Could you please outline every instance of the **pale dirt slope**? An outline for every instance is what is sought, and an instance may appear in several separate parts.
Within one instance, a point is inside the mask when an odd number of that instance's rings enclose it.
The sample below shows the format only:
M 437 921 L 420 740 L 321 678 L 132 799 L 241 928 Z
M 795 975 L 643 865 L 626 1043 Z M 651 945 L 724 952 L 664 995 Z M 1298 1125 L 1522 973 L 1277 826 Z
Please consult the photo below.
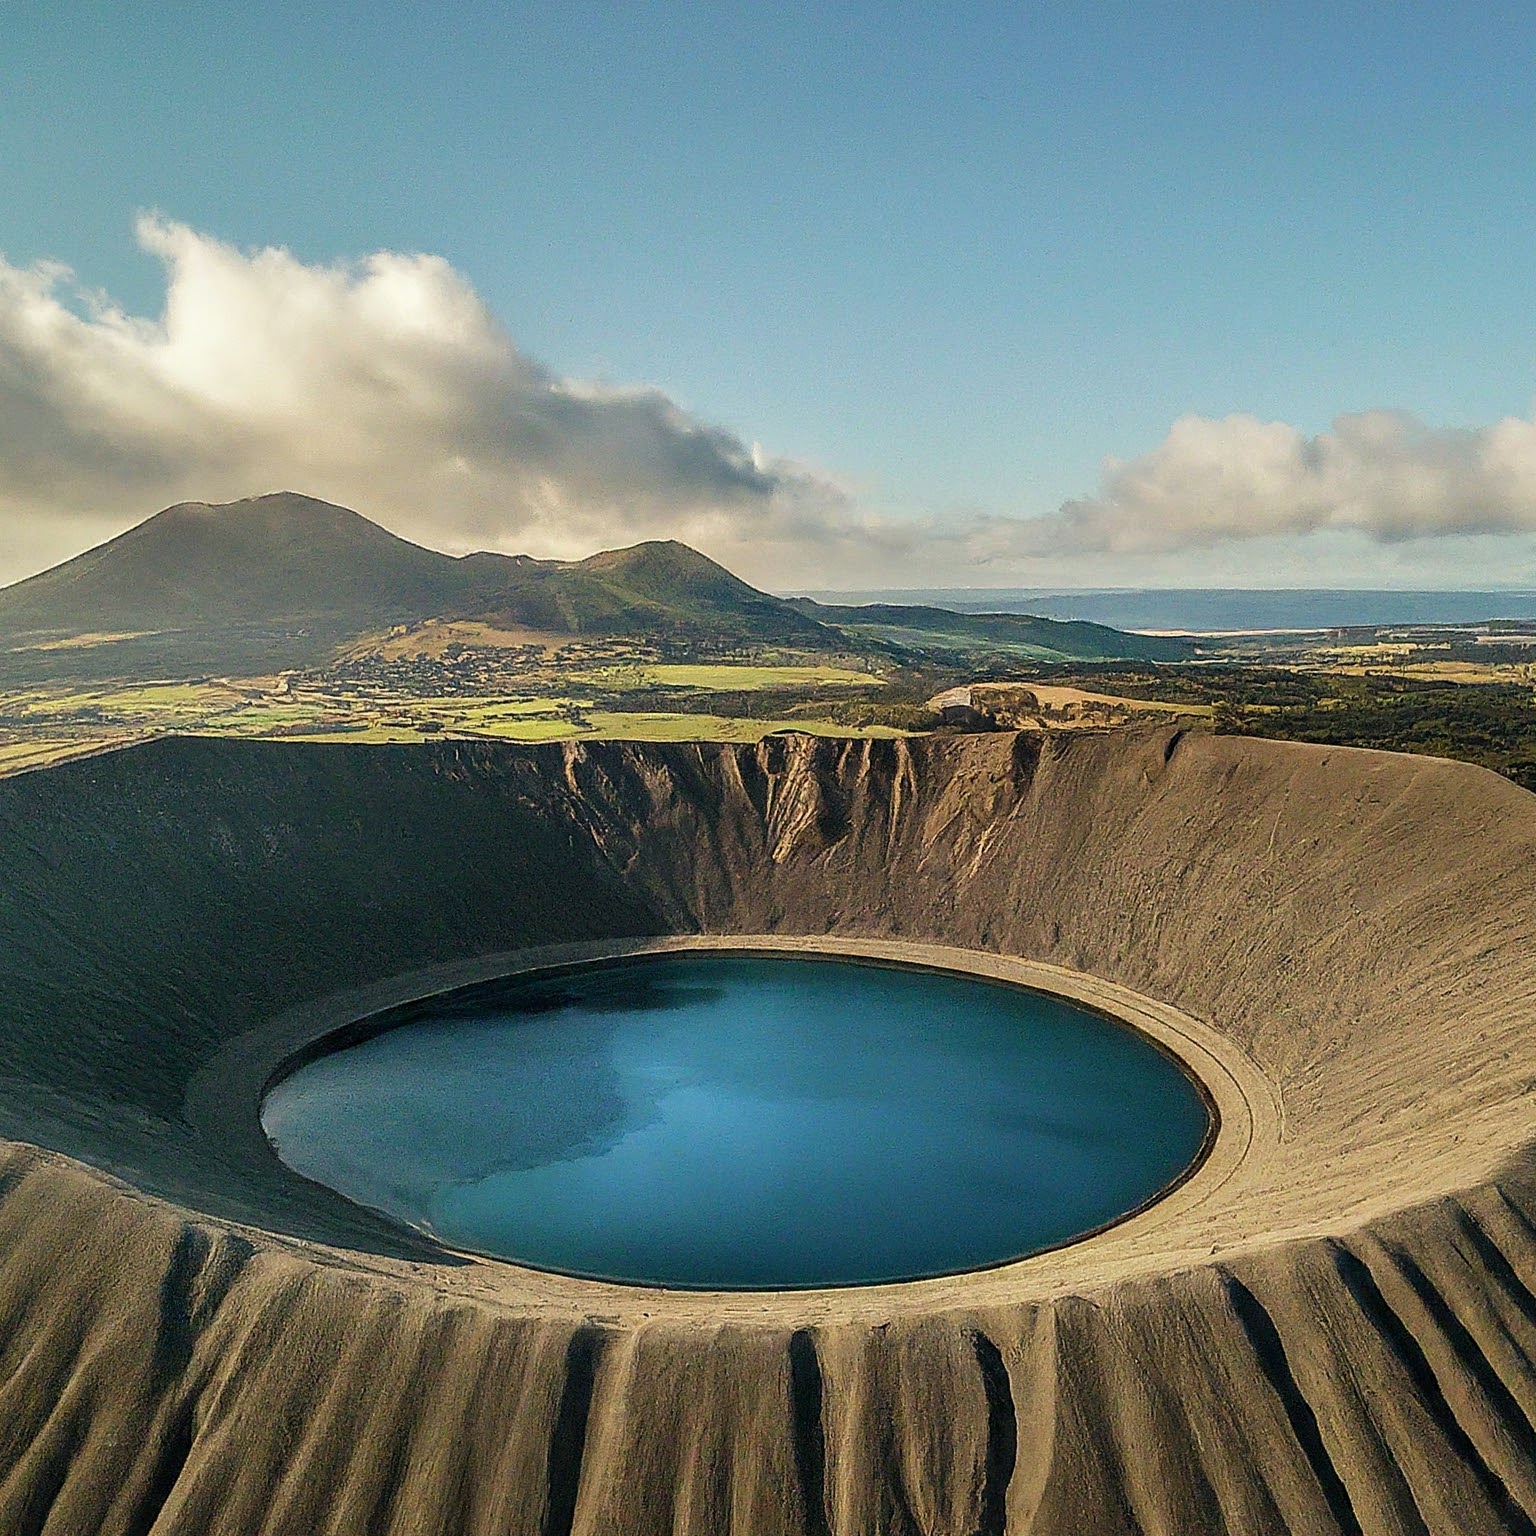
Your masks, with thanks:
M 0 1172 L 0 1532 L 156 1536 L 688 1533 L 692 1536 L 886 1533 L 1495 1532 L 1536 1530 L 1536 1098 L 1536 799 L 1479 769 L 1439 761 L 1169 732 L 846 743 L 776 738 L 757 745 L 343 748 L 173 740 L 0 782 L 0 1132 L 13 1139 Z M 610 1287 L 454 1260 L 284 1172 L 260 1141 L 252 1086 L 299 1039 L 410 993 L 497 969 L 496 954 L 698 932 L 950 945 L 1067 968 L 1209 1048 L 1237 1094 L 1209 1167 L 1161 1206 L 1077 1247 L 976 1276 L 859 1291 L 717 1298 Z

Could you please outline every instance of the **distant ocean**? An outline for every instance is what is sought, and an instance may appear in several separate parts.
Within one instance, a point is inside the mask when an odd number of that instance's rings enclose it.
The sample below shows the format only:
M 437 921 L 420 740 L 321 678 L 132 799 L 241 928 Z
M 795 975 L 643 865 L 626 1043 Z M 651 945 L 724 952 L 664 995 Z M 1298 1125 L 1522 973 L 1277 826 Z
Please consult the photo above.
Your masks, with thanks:
M 1086 620 L 1128 630 L 1183 630 L 1202 632 L 1245 630 L 1318 630 L 1341 626 L 1431 623 L 1473 623 L 1493 619 L 1536 619 L 1536 591 L 1405 591 L 1305 589 L 1103 589 L 1091 590 L 947 588 L 832 592 L 815 591 L 799 594 L 830 603 L 885 603 L 929 605 L 971 612 L 1021 612 L 1053 618 Z

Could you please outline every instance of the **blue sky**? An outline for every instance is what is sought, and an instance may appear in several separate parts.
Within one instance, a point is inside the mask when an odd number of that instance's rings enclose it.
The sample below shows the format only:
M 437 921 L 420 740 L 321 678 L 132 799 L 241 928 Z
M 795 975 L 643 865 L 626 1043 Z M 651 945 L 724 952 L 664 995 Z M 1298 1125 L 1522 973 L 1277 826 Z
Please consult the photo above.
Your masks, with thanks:
M 1090 563 L 1170 581 L 1311 579 L 1345 561 L 1347 579 L 1532 579 L 1536 497 L 1487 470 L 1444 518 L 1328 510 L 1364 473 L 1358 462 L 1276 507 L 1240 483 L 1218 537 L 1189 535 L 1211 508 L 1192 508 L 1166 440 L 1181 417 L 1285 423 L 1308 448 L 1342 415 L 1406 412 L 1427 428 L 1432 474 L 1467 446 L 1451 432 L 1531 419 L 1536 363 L 1526 301 L 1536 213 L 1536 19 L 1515 5 L 876 5 L 749 7 L 742 5 L 75 4 L 65 0 L 0 0 L 0 250 L 17 271 L 55 260 L 135 317 L 159 316 L 168 270 L 134 241 L 144 210 L 245 253 L 276 245 L 311 267 L 392 251 L 441 256 L 521 350 L 560 378 L 656 388 L 692 419 L 827 479 L 852 523 L 926 530 L 859 549 L 843 534 L 810 564 L 912 586 L 935 569 L 966 585 L 1071 579 Z M 484 516 L 439 528 L 436 541 L 540 542 L 537 519 Z M 70 504 L 55 544 L 145 513 L 126 473 L 124 506 Z M 1002 538 L 997 528 L 1084 501 L 1115 515 L 1067 518 L 1060 543 Z M 1157 453 L 1150 489 L 1105 480 L 1105 456 L 1135 462 Z M 758 575 L 799 577 L 779 526 Z M 50 515 L 35 487 L 11 499 L 12 519 Z M 49 540 L 12 535 L 12 563 L 51 554 Z M 720 543 L 751 563 L 752 534 L 739 528 Z M 1240 432 L 1216 456 L 1246 453 Z

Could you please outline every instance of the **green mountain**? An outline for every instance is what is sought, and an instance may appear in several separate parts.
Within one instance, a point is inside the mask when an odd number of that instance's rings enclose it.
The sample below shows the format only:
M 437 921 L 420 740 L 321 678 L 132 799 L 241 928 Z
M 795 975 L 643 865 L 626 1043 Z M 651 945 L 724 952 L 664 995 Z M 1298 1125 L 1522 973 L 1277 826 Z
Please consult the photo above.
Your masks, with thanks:
M 455 558 L 410 543 L 350 510 L 292 492 L 224 504 L 184 503 L 168 508 L 113 540 L 0 592 L 0 682 L 255 673 L 322 664 L 359 637 L 430 619 L 469 620 L 566 636 L 632 638 L 699 653 L 763 645 L 834 654 L 850 647 L 887 652 L 981 651 L 1085 658 L 1179 659 L 1189 649 L 1104 628 L 1010 615 L 961 615 L 938 609 L 854 608 L 785 601 L 753 588 L 707 557 L 676 541 L 649 542 L 568 562 L 485 552 Z
M 126 533 L 63 564 L 0 591 L 0 680 L 226 673 L 318 664 L 360 635 L 430 618 L 477 619 L 564 635 L 646 637 L 702 646 L 773 644 L 837 650 L 842 637 L 781 600 L 759 592 L 695 551 L 675 542 L 647 543 L 569 563 L 487 553 L 454 558 L 400 539 L 356 512 L 292 492 L 226 504 L 184 503 L 168 508 Z M 122 637 L 82 647 L 66 643 L 81 635 Z
M 963 613 L 936 607 L 880 604 L 832 605 L 796 598 L 792 604 L 807 617 L 901 649 L 923 653 L 987 653 L 1043 660 L 1137 660 L 1174 662 L 1192 658 L 1196 646 L 1187 639 L 1131 634 L 1087 621 L 1063 621 L 1022 614 L 1000 613 Z
M 182 630 L 323 618 L 365 625 L 386 614 L 425 616 L 435 613 L 454 591 L 456 561 L 395 536 L 356 512 L 290 492 L 222 505 L 184 503 L 172 506 L 115 538 L 64 563 L 0 591 L 0 636 Z
M 684 642 L 787 645 L 815 649 L 842 649 L 842 636 L 788 602 L 758 591 L 691 547 L 675 541 L 657 541 L 597 554 L 577 562 L 518 560 L 514 570 L 477 589 L 471 603 L 476 616 L 555 633 L 589 636 L 646 636 Z

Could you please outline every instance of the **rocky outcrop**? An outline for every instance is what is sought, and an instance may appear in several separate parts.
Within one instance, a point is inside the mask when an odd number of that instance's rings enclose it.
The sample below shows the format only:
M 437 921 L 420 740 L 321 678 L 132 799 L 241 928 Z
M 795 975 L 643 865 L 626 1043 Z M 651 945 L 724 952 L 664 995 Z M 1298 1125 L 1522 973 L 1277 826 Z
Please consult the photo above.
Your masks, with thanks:
M 0 1530 L 33 1533 L 784 1533 L 1498 1532 L 1536 1530 L 1536 860 L 1536 799 L 1482 770 L 1434 760 L 1165 732 L 844 742 L 775 736 L 757 745 L 339 748 L 173 740 L 0 782 L 0 1516 Z M 295 1045 L 370 1009 L 511 965 L 708 934 L 827 940 L 929 959 L 936 945 L 1055 967 L 1203 1030 L 1254 1099 L 1250 1129 L 1181 1194 L 1075 1247 L 966 1277 L 846 1291 L 715 1296 L 607 1286 L 456 1258 L 293 1176 L 265 1148 L 255 1110 L 264 1075 Z

